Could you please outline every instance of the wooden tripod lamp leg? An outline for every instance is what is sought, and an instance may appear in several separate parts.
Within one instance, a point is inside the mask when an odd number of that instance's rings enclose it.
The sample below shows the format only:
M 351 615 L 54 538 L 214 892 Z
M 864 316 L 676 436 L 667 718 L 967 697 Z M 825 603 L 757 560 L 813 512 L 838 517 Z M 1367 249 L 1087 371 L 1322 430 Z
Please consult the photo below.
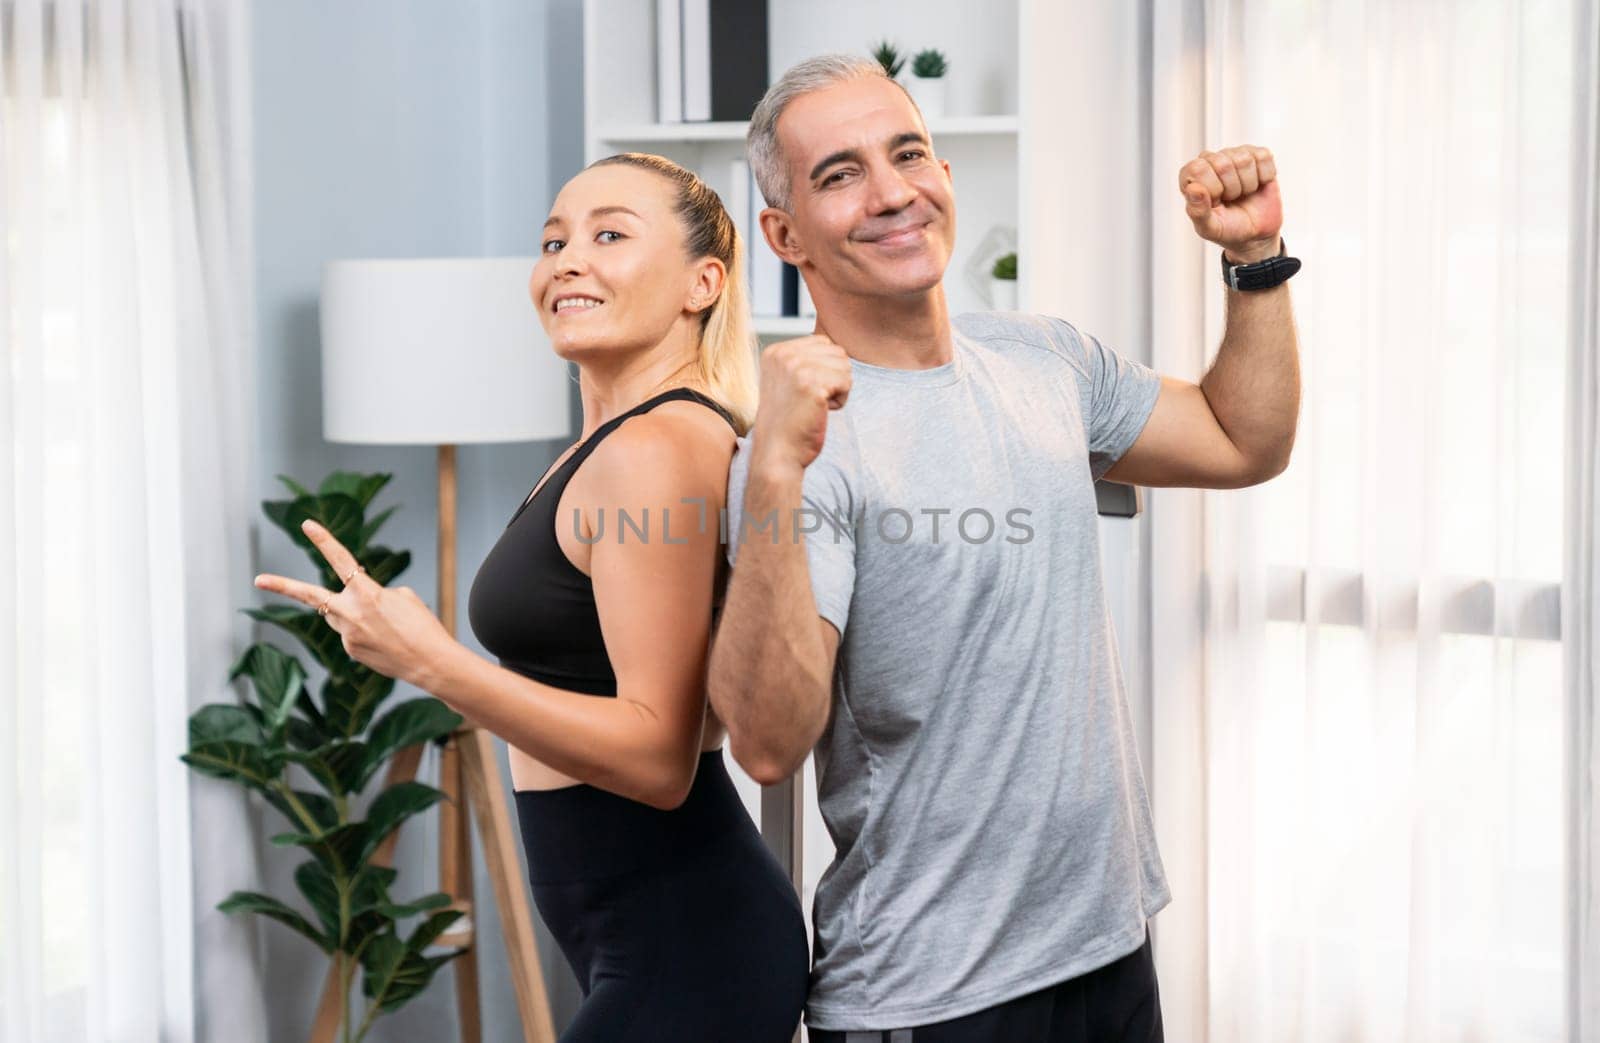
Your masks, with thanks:
M 470 822 L 465 802 L 467 797 L 457 736 L 451 736 L 441 751 L 441 787 L 448 799 L 440 805 L 440 890 L 452 897 L 451 907 L 462 912 L 464 917 L 437 941 L 441 945 L 467 948 L 450 965 L 454 974 L 461 1043 L 481 1043 L 481 1022 L 476 913 L 474 899 L 474 876 L 472 868 Z
M 537 951 L 527 890 L 523 885 L 509 814 L 490 734 L 478 728 L 459 734 L 466 785 L 471 800 L 503 930 L 525 1043 L 554 1043 L 555 1035 Z
M 537 951 L 528 892 L 524 882 L 491 736 L 469 720 L 451 739 L 459 752 L 462 781 L 474 812 L 501 923 L 526 1043 L 554 1043 L 555 1035 Z M 454 445 L 438 446 L 439 554 L 439 618 L 449 634 L 455 636 L 456 458 Z M 470 850 L 465 846 L 461 877 L 471 886 Z M 482 936 L 474 924 L 474 937 Z M 461 832 L 470 834 L 464 822 Z

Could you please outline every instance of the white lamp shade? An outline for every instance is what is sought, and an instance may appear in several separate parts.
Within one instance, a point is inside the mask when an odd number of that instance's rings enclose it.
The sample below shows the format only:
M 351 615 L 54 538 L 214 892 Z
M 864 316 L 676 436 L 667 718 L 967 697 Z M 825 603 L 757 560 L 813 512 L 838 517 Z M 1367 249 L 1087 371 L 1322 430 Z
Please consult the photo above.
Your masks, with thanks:
M 323 432 L 328 441 L 375 444 L 456 444 L 557 439 L 570 435 L 569 365 L 552 351 L 527 288 L 534 257 L 489 258 L 338 260 L 325 265 L 321 296 Z

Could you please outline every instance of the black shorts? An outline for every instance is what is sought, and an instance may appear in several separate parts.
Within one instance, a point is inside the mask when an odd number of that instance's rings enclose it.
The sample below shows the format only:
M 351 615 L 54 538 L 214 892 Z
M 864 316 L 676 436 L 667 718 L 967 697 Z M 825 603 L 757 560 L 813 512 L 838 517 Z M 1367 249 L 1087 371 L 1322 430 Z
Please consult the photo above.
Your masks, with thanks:
M 1143 945 L 1132 953 L 1103 967 L 985 1009 L 945 1021 L 891 1030 L 838 1031 L 807 1028 L 810 1043 L 1160 1043 L 1164 1040 L 1157 982 L 1148 930 Z

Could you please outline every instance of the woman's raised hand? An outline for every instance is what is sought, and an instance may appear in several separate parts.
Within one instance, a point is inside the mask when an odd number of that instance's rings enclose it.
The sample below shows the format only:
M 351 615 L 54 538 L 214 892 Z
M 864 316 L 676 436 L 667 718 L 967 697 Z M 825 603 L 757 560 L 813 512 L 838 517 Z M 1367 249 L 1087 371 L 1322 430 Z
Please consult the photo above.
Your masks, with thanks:
M 259 574 L 253 582 L 257 588 L 284 595 L 322 612 L 328 625 L 341 634 L 346 653 L 375 672 L 432 691 L 435 673 L 453 647 L 460 647 L 429 608 L 411 588 L 404 586 L 388 588 L 370 578 L 360 567 L 353 554 L 324 527 L 308 518 L 301 528 L 344 583 L 343 589 L 333 593 L 320 585 L 273 574 Z

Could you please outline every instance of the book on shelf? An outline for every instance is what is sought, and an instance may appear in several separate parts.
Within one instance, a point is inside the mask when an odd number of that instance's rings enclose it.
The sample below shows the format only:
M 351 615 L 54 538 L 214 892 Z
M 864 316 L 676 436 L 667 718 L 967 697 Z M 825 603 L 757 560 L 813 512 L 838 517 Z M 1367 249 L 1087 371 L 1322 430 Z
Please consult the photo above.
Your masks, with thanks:
M 681 56 L 682 0 L 656 0 L 657 60 L 657 120 L 663 123 L 677 123 L 683 120 L 683 67 Z
M 657 90 L 657 117 L 660 122 L 747 121 L 768 86 L 768 16 L 766 0 L 656 0 Z
M 759 207 L 752 209 L 751 202 L 753 197 L 757 198 L 754 181 L 747 161 L 743 157 L 730 161 L 729 178 L 729 192 L 724 200 L 724 204 L 738 232 L 744 247 L 743 270 L 741 274 L 744 280 L 747 306 L 752 306 L 754 290 L 753 281 L 755 252 L 760 231 L 753 221 L 753 215 L 759 212 Z
M 783 316 L 783 286 L 785 265 L 772 251 L 761 230 L 758 218 L 760 213 L 765 207 L 765 203 L 747 163 L 741 160 L 746 172 L 748 203 L 746 223 L 750 230 L 748 250 L 750 265 L 749 277 L 751 310 L 755 316 Z
M 800 315 L 800 289 L 801 281 L 798 268 L 786 262 L 782 266 L 782 309 L 781 314 L 786 317 L 793 317 Z
M 712 91 L 711 74 L 713 63 L 711 44 L 711 0 L 679 0 L 682 8 L 682 20 L 680 58 L 683 84 L 683 121 L 694 122 L 709 120 L 712 106 Z

